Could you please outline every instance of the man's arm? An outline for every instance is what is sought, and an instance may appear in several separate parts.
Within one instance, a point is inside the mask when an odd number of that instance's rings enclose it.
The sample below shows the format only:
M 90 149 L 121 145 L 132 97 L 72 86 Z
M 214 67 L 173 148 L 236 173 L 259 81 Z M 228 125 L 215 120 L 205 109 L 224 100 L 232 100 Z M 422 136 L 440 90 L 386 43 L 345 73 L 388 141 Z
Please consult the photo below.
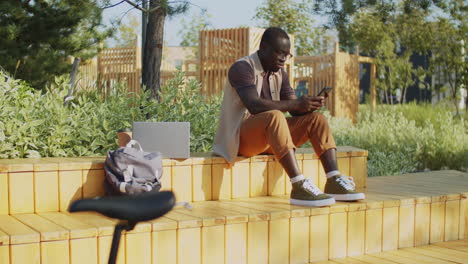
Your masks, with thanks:
M 281 100 L 287 101 L 294 100 L 298 100 L 297 96 L 295 94 L 295 90 L 291 87 L 288 74 L 287 73 L 284 69 L 281 69 L 282 73 L 282 85 L 280 93 L 280 96 Z M 294 116 L 298 116 L 306 114 L 314 111 L 317 110 L 324 105 L 324 99 L 320 97 L 314 97 L 306 96 L 307 98 L 313 102 L 313 107 L 308 112 L 306 109 L 302 108 L 298 110 L 294 111 L 295 110 L 289 111 L 290 114 Z
M 256 88 L 254 70 L 248 63 L 240 61 L 232 65 L 228 73 L 228 77 L 229 81 L 240 97 L 241 101 L 251 114 L 256 114 L 271 110 L 279 110 L 283 112 L 307 113 L 317 109 L 321 106 L 309 97 L 305 97 L 298 99 L 294 97 L 287 100 L 275 101 L 261 98 L 258 94 Z M 282 86 L 289 86 L 289 90 L 285 93 L 282 93 L 282 97 L 287 94 L 294 94 L 292 88 L 290 88 L 289 81 Z M 282 87 L 282 92 L 287 90 Z M 287 75 L 285 75 L 286 79 Z
M 308 113 L 318 109 L 323 105 L 314 97 L 302 97 L 298 99 L 295 95 L 292 95 L 288 98 L 284 100 L 278 101 L 263 99 L 259 97 L 255 87 L 246 88 L 237 90 L 238 93 L 244 105 L 248 110 L 253 115 L 267 111 L 272 110 L 278 110 L 284 112 L 289 112 L 293 115 L 300 115 Z

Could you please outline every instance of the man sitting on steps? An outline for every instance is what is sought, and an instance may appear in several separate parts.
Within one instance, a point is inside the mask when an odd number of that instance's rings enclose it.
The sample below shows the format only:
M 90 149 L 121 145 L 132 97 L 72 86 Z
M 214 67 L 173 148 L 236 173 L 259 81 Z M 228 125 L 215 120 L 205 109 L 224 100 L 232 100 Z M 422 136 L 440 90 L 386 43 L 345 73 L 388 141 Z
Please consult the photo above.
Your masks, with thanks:
M 344 201 L 364 199 L 364 194 L 354 191 L 354 181 L 338 171 L 336 159 L 336 146 L 327 121 L 323 115 L 313 112 L 324 106 L 324 96 L 313 97 L 309 96 L 297 98 L 289 83 L 288 76 L 283 68 L 287 59 L 291 57 L 289 37 L 286 32 L 279 28 L 271 27 L 266 30 L 262 37 L 259 50 L 251 55 L 241 58 L 232 65 L 228 74 L 228 81 L 225 86 L 219 125 L 215 138 L 213 151 L 224 158 L 233 165 L 238 154 L 249 157 L 262 153 L 274 154 L 290 178 L 292 184 L 291 199 L 291 204 L 310 206 L 325 206 L 335 203 L 335 200 Z M 315 152 L 319 156 L 327 176 L 327 182 L 325 186 L 325 194 L 300 172 L 295 156 L 295 148 L 308 140 L 311 142 Z M 287 119 L 283 112 L 288 112 L 293 116 Z

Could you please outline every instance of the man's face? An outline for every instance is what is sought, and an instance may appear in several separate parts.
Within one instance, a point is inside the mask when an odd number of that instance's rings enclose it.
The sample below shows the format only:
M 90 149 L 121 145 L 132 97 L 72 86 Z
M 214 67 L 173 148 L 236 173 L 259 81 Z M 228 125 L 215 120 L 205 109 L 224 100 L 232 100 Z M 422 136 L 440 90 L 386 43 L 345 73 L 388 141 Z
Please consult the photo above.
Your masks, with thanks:
M 276 72 L 284 67 L 286 61 L 292 56 L 290 52 L 290 46 L 291 48 L 290 40 L 286 38 L 280 37 L 272 41 L 272 43 L 265 43 L 262 48 L 266 54 L 264 63 L 267 68 L 263 70 Z

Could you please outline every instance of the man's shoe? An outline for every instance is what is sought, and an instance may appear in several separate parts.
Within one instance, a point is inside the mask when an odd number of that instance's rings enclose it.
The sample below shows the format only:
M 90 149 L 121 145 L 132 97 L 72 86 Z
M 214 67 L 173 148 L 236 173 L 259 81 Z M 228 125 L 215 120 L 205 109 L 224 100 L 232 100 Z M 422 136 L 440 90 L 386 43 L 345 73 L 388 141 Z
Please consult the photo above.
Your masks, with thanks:
M 325 187 L 325 194 L 335 198 L 335 200 L 340 201 L 349 201 L 365 199 L 365 193 L 355 192 L 355 184 L 352 177 L 348 177 L 344 175 L 339 176 L 335 176 L 328 178 Z
M 317 206 L 317 207 L 330 205 L 335 203 L 335 199 L 325 194 L 317 187 L 313 184 L 309 178 L 302 180 L 292 184 L 292 187 L 290 203 L 294 205 L 309 206 Z

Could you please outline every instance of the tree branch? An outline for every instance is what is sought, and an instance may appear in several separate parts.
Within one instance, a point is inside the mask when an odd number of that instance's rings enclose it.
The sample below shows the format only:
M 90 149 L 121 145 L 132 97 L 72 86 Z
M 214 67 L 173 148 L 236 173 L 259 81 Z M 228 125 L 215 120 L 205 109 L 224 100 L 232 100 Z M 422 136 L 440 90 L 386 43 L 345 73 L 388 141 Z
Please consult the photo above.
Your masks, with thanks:
M 123 3 L 124 2 L 126 1 L 124 0 L 121 1 L 115 4 L 107 6 L 102 7 L 102 9 L 106 9 L 114 7 L 119 5 Z
M 148 13 L 155 11 L 161 8 L 161 6 L 158 6 L 154 8 L 150 9 L 146 9 L 141 7 L 137 4 L 129 0 L 122 0 L 124 1 L 143 12 Z
M 148 10 L 141 7 L 137 4 L 129 0 L 123 0 L 126 2 L 136 8 L 142 11 L 143 12 L 148 12 Z

